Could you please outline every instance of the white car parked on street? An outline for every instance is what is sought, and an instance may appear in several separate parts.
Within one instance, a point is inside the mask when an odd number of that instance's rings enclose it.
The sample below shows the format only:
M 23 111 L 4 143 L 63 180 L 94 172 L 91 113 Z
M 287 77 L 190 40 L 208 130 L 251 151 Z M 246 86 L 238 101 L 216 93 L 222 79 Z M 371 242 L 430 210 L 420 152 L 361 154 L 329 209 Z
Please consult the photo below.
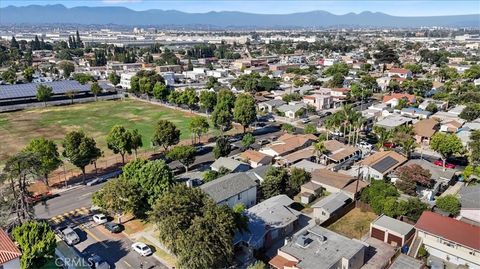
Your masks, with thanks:
M 103 214 L 97 214 L 93 215 L 93 221 L 98 224 L 102 224 L 107 222 L 107 217 Z
M 133 244 L 132 245 L 133 250 L 140 254 L 142 256 L 147 256 L 152 254 L 152 252 L 151 248 L 144 243 L 140 242 L 137 242 Z
M 360 142 L 356 145 L 360 148 L 368 150 L 372 150 L 373 149 L 373 145 L 370 144 L 364 141 L 362 141 Z

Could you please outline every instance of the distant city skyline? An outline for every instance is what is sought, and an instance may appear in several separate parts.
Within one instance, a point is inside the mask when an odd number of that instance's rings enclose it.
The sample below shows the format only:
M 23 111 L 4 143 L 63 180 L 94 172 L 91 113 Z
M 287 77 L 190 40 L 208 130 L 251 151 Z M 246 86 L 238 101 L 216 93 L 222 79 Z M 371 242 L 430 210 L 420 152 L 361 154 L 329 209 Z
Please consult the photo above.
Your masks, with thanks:
M 152 9 L 175 10 L 192 13 L 201 13 L 213 11 L 234 11 L 264 14 L 286 14 L 300 12 L 306 12 L 316 10 L 322 10 L 330 12 L 337 15 L 345 14 L 350 12 L 359 13 L 366 11 L 376 12 L 380 12 L 396 16 L 430 16 L 453 15 L 476 14 L 480 14 L 480 1 L 378 1 L 258 1 L 254 0 L 246 1 L 231 1 L 227 0 L 223 1 L 214 0 L 210 1 L 168 1 L 146 0 L 97 0 L 79 1 L 75 0 L 69 1 L 45 0 L 1 0 L 0 7 L 10 6 L 45 5 L 61 4 L 67 7 L 88 6 L 96 7 L 101 6 L 122 6 L 138 11 Z

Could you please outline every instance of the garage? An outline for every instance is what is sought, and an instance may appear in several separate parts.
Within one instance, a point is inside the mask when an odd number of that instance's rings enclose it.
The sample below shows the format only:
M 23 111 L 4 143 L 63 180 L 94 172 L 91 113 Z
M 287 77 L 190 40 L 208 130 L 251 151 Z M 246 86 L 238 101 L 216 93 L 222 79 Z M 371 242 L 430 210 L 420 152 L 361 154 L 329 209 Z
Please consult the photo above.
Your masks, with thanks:
M 384 238 L 385 232 L 379 229 L 375 228 L 372 227 L 371 233 L 371 237 L 378 239 L 382 241 L 384 241 Z
M 393 218 L 383 215 L 381 215 L 375 220 L 371 223 L 370 228 L 370 236 L 377 239 L 382 241 L 388 244 L 396 247 L 400 247 L 406 244 L 410 238 L 414 235 L 414 229 L 413 225 L 409 224 Z

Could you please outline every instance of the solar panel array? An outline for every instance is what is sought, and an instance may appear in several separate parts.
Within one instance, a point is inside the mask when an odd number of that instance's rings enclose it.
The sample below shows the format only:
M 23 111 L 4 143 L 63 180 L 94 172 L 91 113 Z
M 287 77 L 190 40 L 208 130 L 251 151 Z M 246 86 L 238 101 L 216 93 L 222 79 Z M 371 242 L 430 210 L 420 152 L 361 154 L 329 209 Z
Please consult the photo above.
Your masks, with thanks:
M 373 165 L 372 168 L 376 170 L 381 173 L 383 173 L 389 169 L 393 166 L 399 162 L 393 158 L 389 156 L 387 156 L 387 157 Z
M 78 93 L 86 92 L 90 91 L 90 84 L 81 85 L 78 81 L 72 80 L 64 80 L 62 81 L 58 81 L 38 83 L 19 84 L 11 85 L 0 85 L 0 100 L 16 99 L 23 98 L 32 98 L 36 97 L 37 89 L 38 85 L 45 85 L 51 87 L 54 95 L 57 94 L 65 94 L 65 93 L 73 90 Z

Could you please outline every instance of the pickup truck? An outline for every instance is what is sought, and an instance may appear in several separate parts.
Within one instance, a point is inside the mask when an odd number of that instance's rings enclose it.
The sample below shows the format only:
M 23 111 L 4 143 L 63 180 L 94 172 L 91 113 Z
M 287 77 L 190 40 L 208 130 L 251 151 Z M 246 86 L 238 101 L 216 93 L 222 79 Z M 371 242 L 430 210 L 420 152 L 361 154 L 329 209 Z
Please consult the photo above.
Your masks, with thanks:
M 80 239 L 78 235 L 71 227 L 67 227 L 67 228 L 57 230 L 57 233 L 61 239 L 71 246 L 76 244 L 80 242 Z

